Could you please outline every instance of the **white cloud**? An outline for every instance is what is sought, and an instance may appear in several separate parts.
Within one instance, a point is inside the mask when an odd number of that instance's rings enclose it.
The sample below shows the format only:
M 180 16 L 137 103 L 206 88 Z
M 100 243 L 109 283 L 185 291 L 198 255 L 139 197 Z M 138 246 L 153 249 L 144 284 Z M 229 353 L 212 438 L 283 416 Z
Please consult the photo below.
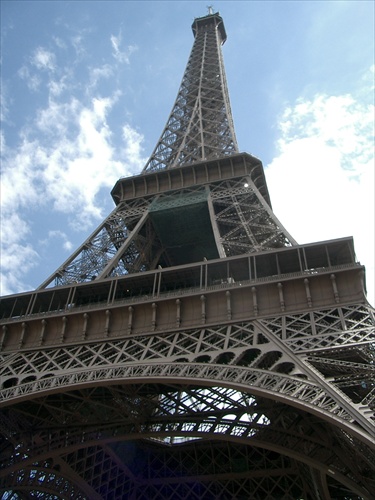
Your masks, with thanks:
M 284 136 L 280 143 L 281 149 L 294 137 L 306 136 L 317 138 L 324 143 L 337 149 L 341 155 L 342 166 L 355 171 L 358 167 L 357 163 L 367 163 L 373 156 L 372 139 L 373 133 L 373 106 L 360 103 L 351 95 L 337 96 L 329 96 L 317 95 L 312 102 L 299 100 L 293 108 L 288 108 L 285 112 L 281 124 L 281 129 Z
M 25 81 L 29 89 L 33 91 L 37 91 L 38 90 L 40 86 L 42 81 L 40 77 L 39 76 L 35 74 L 31 74 L 27 66 L 23 66 L 19 69 L 18 74 L 21 79 L 25 80 Z
M 103 66 L 90 69 L 90 85 L 91 87 L 95 87 L 97 85 L 98 81 L 102 79 L 106 79 L 110 78 L 113 74 L 113 68 L 108 64 L 103 65 Z
M 9 113 L 9 109 L 7 100 L 7 96 L 8 92 L 7 91 L 6 86 L 2 80 L 0 83 L 0 121 L 5 121 L 7 118 Z
M 95 89 L 99 81 L 114 76 L 114 66 L 105 61 L 98 67 L 82 66 L 87 51 L 84 41 L 85 30 L 68 40 L 76 51 L 76 58 L 67 65 L 64 58 L 70 44 L 56 36 L 52 37 L 54 52 L 48 47 L 39 45 L 31 47 L 25 63 L 18 71 L 18 75 L 32 92 L 43 90 L 28 108 L 29 115 L 24 117 L 24 126 L 18 130 L 18 145 L 15 136 L 6 146 L 7 134 L 11 135 L 14 131 L 9 128 L 1 131 L 2 156 L 1 203 L 1 245 L 2 293 L 14 293 L 30 287 L 26 282 L 27 271 L 40 264 L 41 257 L 31 245 L 39 245 L 40 252 L 47 252 L 47 248 L 58 240 L 61 248 L 70 253 L 73 246 L 68 235 L 70 230 L 52 233 L 46 225 L 43 233 L 49 235 L 43 240 L 38 214 L 43 222 L 52 226 L 54 218 L 63 213 L 71 229 L 85 231 L 102 220 L 106 216 L 110 202 L 109 191 L 119 177 L 134 174 L 140 171 L 145 162 L 142 153 L 143 136 L 134 130 L 129 124 L 117 123 L 117 129 L 110 130 L 111 114 L 122 96 L 113 79 L 109 82 L 107 96 L 100 95 Z M 134 46 L 123 46 L 121 35 L 112 39 L 113 54 L 118 62 L 129 64 L 129 56 L 136 50 Z M 2 119 L 12 117 L 12 103 L 6 98 L 2 85 Z M 103 191 L 106 197 L 103 202 Z
M 9 212 L 28 205 L 31 203 L 37 203 L 39 198 L 39 193 L 37 181 L 38 173 L 34 166 L 34 159 L 36 152 L 36 145 L 31 142 L 24 142 L 18 150 L 13 152 L 7 148 L 4 152 L 4 156 L 2 160 L 1 196 L 2 216 L 5 221 L 5 215 Z
M 112 55 L 118 62 L 123 63 L 130 64 L 130 57 L 133 52 L 137 50 L 137 46 L 129 45 L 122 51 L 120 47 L 122 43 L 122 36 L 121 31 L 118 36 L 112 35 L 110 38 L 113 50 Z
M 54 35 L 53 40 L 58 48 L 62 49 L 66 49 L 67 47 L 67 46 L 64 40 L 59 37 L 55 36 Z
M 111 98 L 93 98 L 90 107 L 84 106 L 76 100 L 62 104 L 51 102 L 48 108 L 39 113 L 36 123 L 41 130 L 53 135 L 52 143 L 33 148 L 33 156 L 40 169 L 38 179 L 42 181 L 45 196 L 52 202 L 55 210 L 66 213 L 79 214 L 74 216 L 74 225 L 84 227 L 103 216 L 101 206 L 95 198 L 102 187 L 111 187 L 120 175 L 127 172 L 127 167 L 118 159 L 111 141 L 111 132 L 106 121 L 108 114 L 117 100 L 117 94 Z
M 1 254 L 2 278 L 2 293 L 14 293 L 30 287 L 25 283 L 27 271 L 38 265 L 42 259 L 31 245 L 38 245 L 41 252 L 58 240 L 65 251 L 70 252 L 73 246 L 66 232 L 49 232 L 47 238 L 37 240 L 38 214 L 51 225 L 54 216 L 64 213 L 72 230 L 85 231 L 106 217 L 108 208 L 102 197 L 103 188 L 106 196 L 118 178 L 138 172 L 144 164 L 141 145 L 143 137 L 128 124 L 119 124 L 119 129 L 124 131 L 122 137 L 117 137 L 108 124 L 109 117 L 122 95 L 112 84 L 108 96 L 97 95 L 95 88 L 100 79 L 109 79 L 114 73 L 114 67 L 107 63 L 99 67 L 88 68 L 88 80 L 82 80 L 81 61 L 86 52 L 81 33 L 70 39 L 78 57 L 69 66 L 59 64 L 55 53 L 41 46 L 32 49 L 26 63 L 19 69 L 18 75 L 33 92 L 44 88 L 39 99 L 45 98 L 45 104 L 39 104 L 29 116 L 25 117 L 24 125 L 18 132 L 18 146 L 6 146 L 6 131 L 1 130 L 2 152 L 1 206 L 2 224 Z M 121 35 L 113 40 L 116 60 L 128 63 L 134 47 L 121 48 Z M 2 119 L 11 116 L 12 109 L 8 105 L 9 100 L 2 99 Z M 54 37 L 54 48 L 67 49 L 65 41 Z M 21 267 L 18 263 L 26 260 Z M 117 144 L 121 138 L 122 145 Z
M 0 294 L 4 295 L 23 291 L 25 286 L 23 281 L 26 273 L 33 267 L 37 265 L 39 258 L 37 253 L 27 241 L 30 234 L 30 229 L 27 223 L 17 213 L 7 210 L 2 212 L 1 235 L 0 241 L 1 245 L 1 262 L 0 285 Z M 3 187 L 1 192 L 4 193 Z
M 357 257 L 367 268 L 367 284 L 369 300 L 374 303 L 374 160 L 373 145 L 374 106 L 360 100 L 355 95 L 333 96 L 318 95 L 310 100 L 299 100 L 285 110 L 280 122 L 280 138 L 278 144 L 279 154 L 266 169 L 267 181 L 274 211 L 286 228 L 299 243 L 311 242 L 348 236 L 354 236 Z
M 69 251 L 69 252 L 73 250 L 73 245 L 69 240 L 65 240 L 67 241 L 64 241 L 63 246 L 64 250 Z
M 64 231 L 58 230 L 52 230 L 48 232 L 48 238 L 39 241 L 40 246 L 41 245 L 48 246 L 53 239 L 54 243 L 58 239 L 62 240 L 62 245 L 65 251 L 71 251 L 73 248 L 73 244 L 69 240 L 67 235 Z
M 53 53 L 42 47 L 39 47 L 35 50 L 30 62 L 39 69 L 47 70 L 52 71 L 55 69 L 55 56 Z
M 77 121 L 77 117 L 82 106 L 78 98 L 72 97 L 70 101 L 60 102 L 51 98 L 50 99 L 47 107 L 37 110 L 34 125 L 42 132 L 47 135 L 43 138 L 48 140 L 50 136 L 55 135 L 56 139 L 66 136 L 69 132 L 76 133 Z M 40 141 L 45 142 L 42 138 L 40 138 Z
M 84 38 L 82 34 L 77 34 L 71 38 L 71 43 L 75 50 L 78 57 L 79 58 L 81 58 L 86 52 L 85 46 L 84 46 L 83 42 Z
M 60 95 L 67 88 L 66 79 L 64 76 L 61 80 L 51 80 L 48 85 L 50 95 L 56 97 Z
M 56 212 L 68 214 L 72 228 L 82 231 L 105 217 L 102 200 L 99 195 L 102 188 L 111 188 L 119 177 L 135 173 L 141 169 L 145 161 L 141 154 L 143 137 L 128 125 L 124 125 L 124 147 L 120 158 L 112 142 L 112 133 L 107 123 L 108 116 L 121 94 L 117 92 L 111 97 L 93 97 L 89 106 L 74 98 L 67 102 L 60 103 L 50 97 L 48 106 L 37 113 L 33 123 L 22 130 L 20 136 L 22 140 L 17 149 L 5 149 L 3 158 L 2 193 L 2 274 L 3 294 L 24 290 L 23 278 L 26 271 L 36 265 L 41 258 L 28 242 L 30 238 L 30 225 L 28 218 L 31 210 L 46 209 L 51 213 Z M 61 233 L 64 248 L 68 251 L 72 251 L 72 245 L 66 236 Z M 49 234 L 50 241 L 56 241 L 56 235 Z M 27 259 L 27 264 L 18 265 L 23 259 Z
M 124 151 L 123 155 L 127 160 L 129 167 L 130 172 L 134 175 L 134 174 L 139 173 L 140 169 L 145 165 L 145 159 L 142 155 L 143 151 L 142 146 L 143 139 L 143 135 L 138 132 L 131 127 L 127 123 L 122 129 L 124 144 Z

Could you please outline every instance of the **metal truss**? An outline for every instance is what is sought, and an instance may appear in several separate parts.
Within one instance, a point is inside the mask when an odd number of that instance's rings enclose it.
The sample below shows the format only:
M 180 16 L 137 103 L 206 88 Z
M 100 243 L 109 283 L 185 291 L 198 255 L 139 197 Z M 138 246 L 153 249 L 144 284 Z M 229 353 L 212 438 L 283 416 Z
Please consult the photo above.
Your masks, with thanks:
M 254 491 L 254 498 L 272 498 L 272 493 L 293 499 L 304 494 L 313 498 L 326 498 L 343 487 L 349 499 L 353 493 L 368 499 L 375 490 L 370 478 L 374 471 L 374 437 L 373 410 L 365 401 L 372 390 L 374 379 L 373 366 L 365 361 L 371 357 L 374 338 L 373 310 L 357 305 L 311 311 L 309 327 L 303 322 L 304 315 L 299 314 L 259 319 L 240 324 L 222 325 L 170 333 L 141 335 L 75 345 L 25 351 L 2 356 L 2 428 L 9 444 L 2 451 L 4 485 L 26 488 L 33 482 L 40 463 L 64 464 L 60 471 L 63 478 L 85 476 L 87 498 L 111 498 L 100 490 L 113 483 L 113 491 L 125 498 L 144 498 L 152 494 L 157 498 L 170 498 L 182 494 L 212 498 L 221 487 L 225 498 L 244 497 L 246 491 Z M 120 452 L 129 449 L 148 456 L 142 471 L 127 466 Z M 223 471 L 218 470 L 218 459 L 199 461 L 217 446 L 223 455 Z M 315 351 L 311 344 L 314 331 L 325 337 L 324 350 L 318 341 Z M 62 478 L 52 472 L 45 475 L 46 480 L 61 484 Z M 231 457 L 237 448 L 244 450 L 236 461 Z M 356 374 L 348 385 L 341 382 L 352 374 Z M 296 327 L 298 323 L 305 324 L 299 335 Z M 242 461 L 243 472 L 234 469 Z M 309 473 L 303 479 L 301 471 L 305 468 Z
M 113 211 L 73 254 L 58 268 L 54 274 L 38 287 L 43 288 L 53 283 L 57 286 L 67 284 L 93 281 L 102 275 L 109 262 L 116 262 L 116 272 L 126 274 L 133 271 L 135 261 L 139 253 L 129 237 L 131 231 L 134 239 L 140 226 L 144 222 L 145 216 L 150 200 L 135 200 L 130 204 L 122 204 L 116 207 Z
M 208 159 L 219 158 L 238 151 L 230 105 L 221 47 L 226 39 L 222 18 L 217 14 L 194 20 L 193 28 L 195 39 L 178 94 L 165 128 L 151 156 L 143 171 L 163 169 L 170 169 L 175 167 Z
M 334 413 L 343 410 L 333 402 L 329 402 L 323 397 L 319 400 L 316 391 L 325 394 L 319 379 L 317 388 L 310 387 L 308 380 L 312 378 L 311 365 L 318 367 L 330 377 L 334 374 L 340 387 L 345 388 L 355 387 L 357 402 L 362 404 L 372 387 L 374 372 L 373 365 L 365 361 L 364 354 L 371 358 L 374 354 L 371 346 L 374 339 L 372 311 L 362 307 L 336 308 L 336 315 L 347 319 L 320 337 L 325 346 L 323 352 L 318 341 L 315 350 L 311 343 L 312 333 L 297 336 L 294 323 L 300 321 L 301 315 L 258 320 L 246 323 L 175 332 L 163 335 L 158 334 L 132 337 L 93 344 L 81 344 L 52 349 L 32 351 L 27 355 L 21 351 L 17 356 L 4 354 L 1 373 L 4 382 L 1 397 L 4 402 L 36 392 L 47 390 L 52 386 L 71 386 L 84 381 L 116 379 L 126 376 L 135 376 L 140 373 L 138 369 L 133 374 L 134 364 L 141 361 L 147 365 L 140 370 L 152 370 L 152 376 L 161 376 L 166 368 L 169 376 L 181 369 L 185 377 L 187 368 L 162 365 L 148 367 L 148 363 L 183 362 L 191 363 L 208 362 L 208 366 L 195 365 L 191 376 L 195 378 L 217 380 L 225 378 L 267 388 L 271 378 L 279 395 L 285 391 L 285 397 L 295 390 L 295 396 L 301 402 L 310 400 Z M 312 312 L 311 330 L 318 330 L 322 324 L 326 329 L 327 319 L 332 318 L 333 310 Z M 214 373 L 209 375 L 209 365 L 221 364 L 247 367 L 242 375 L 216 367 Z M 290 374 L 297 375 L 297 379 L 291 382 L 293 390 L 288 386 Z M 346 361 L 342 351 L 345 346 L 351 357 Z M 262 370 L 271 370 L 272 374 L 265 376 Z M 282 323 L 279 330 L 274 329 L 277 322 Z M 285 340 L 294 333 L 292 342 Z M 128 363 L 130 371 L 122 371 Z M 345 419 L 351 419 L 349 414 L 343 414 Z M 306 353 L 310 355 L 308 364 L 305 357 Z M 287 321 L 293 325 L 289 330 Z M 300 360 L 295 354 L 302 355 Z M 357 320 L 353 326 L 355 316 Z
M 181 257 L 170 248 L 180 246 L 182 241 L 166 242 L 166 235 L 162 236 L 151 213 L 153 204 L 171 200 L 171 206 L 177 207 L 180 199 L 190 203 L 190 210 L 179 218 L 185 222 L 177 230 L 185 234 L 192 233 L 190 245 L 194 246 L 194 238 L 191 225 L 200 218 L 197 208 L 199 201 L 194 205 L 190 197 L 194 194 L 205 197 L 205 211 L 214 240 L 210 245 L 201 243 L 202 248 L 190 257 L 190 261 L 236 255 L 289 245 L 296 243 L 272 212 L 261 163 L 257 159 L 248 174 L 211 182 L 202 180 L 182 189 L 156 190 L 149 194 L 147 188 L 130 198 L 113 196 L 118 206 L 87 239 L 39 288 L 91 281 L 180 264 Z M 179 176 L 184 177 L 183 167 L 197 163 L 224 159 L 238 154 L 221 49 L 221 44 L 225 42 L 226 36 L 222 18 L 217 13 L 194 20 L 193 29 L 195 38 L 192 50 L 176 101 L 161 137 L 143 171 L 144 179 L 151 172 L 179 170 Z M 200 166 L 201 172 L 207 172 L 207 163 Z M 207 233 L 207 227 L 202 226 L 201 235 Z
M 296 244 L 296 242 L 278 220 L 270 207 L 265 201 L 252 180 L 247 178 L 229 180 L 212 186 L 211 195 L 215 213 L 214 223 L 218 229 L 221 244 L 224 250 L 224 256 L 232 256 Z
M 370 448 L 350 435 L 304 412 L 282 404 L 272 404 L 266 399 L 230 389 L 159 386 L 114 386 L 63 393 L 59 396 L 37 399 L 24 408 L 17 407 L 8 415 L 14 425 L 20 415 L 29 417 L 29 426 L 22 425 L 23 432 L 15 435 L 20 459 L 15 461 L 2 472 L 3 488 L 15 487 L 21 490 L 34 480 L 33 471 L 44 466 L 45 491 L 53 481 L 46 465 L 46 456 L 52 469 L 60 464 L 59 472 L 67 478 L 75 478 L 76 486 L 82 488 L 84 480 L 87 498 L 112 498 L 115 490 L 121 498 L 130 498 L 133 490 L 138 492 L 137 498 L 148 498 L 141 493 L 154 491 L 154 498 L 170 498 L 182 491 L 194 493 L 193 484 L 200 483 L 198 494 L 204 493 L 211 499 L 221 486 L 226 493 L 222 498 L 231 498 L 229 491 L 245 498 L 246 490 L 254 492 L 254 498 L 272 497 L 272 493 L 289 498 L 297 498 L 311 490 L 304 482 L 306 476 L 301 473 L 304 465 L 310 469 L 312 478 L 316 475 L 323 484 L 329 483 L 331 477 L 337 480 L 350 497 L 355 492 L 365 498 L 371 498 L 373 468 Z M 321 487 L 316 486 L 321 498 L 327 498 Z M 330 486 L 332 493 L 336 487 Z
M 98 488 L 99 494 L 94 489 L 90 493 L 89 499 L 110 498 L 135 498 L 139 499 L 160 498 L 160 499 L 189 498 L 199 499 L 204 498 L 275 498 L 276 495 L 292 499 L 302 495 L 307 499 L 324 498 L 317 495 L 309 495 L 308 483 L 317 482 L 312 469 L 297 464 L 292 459 L 278 457 L 267 451 L 250 448 L 240 444 L 214 442 L 209 445 L 197 441 L 187 445 L 176 445 L 169 449 L 157 447 L 150 442 L 141 442 L 136 449 L 132 441 L 121 444 L 121 451 L 129 455 L 130 467 L 121 468 L 113 458 L 112 446 L 106 446 L 102 449 L 94 446 L 66 454 L 64 458 L 68 468 L 72 471 L 77 468 L 86 472 L 85 481 L 98 484 L 102 474 L 108 475 L 107 487 Z M 182 478 L 187 472 L 189 477 L 185 482 Z M 212 480 L 213 476 L 221 479 L 218 481 Z M 140 480 L 144 475 L 148 476 L 146 480 Z M 62 494 L 59 498 L 70 498 Z
M 75 499 L 79 500 L 87 498 L 82 492 L 78 486 L 73 485 L 71 481 L 60 474 L 60 468 L 58 464 L 51 467 L 51 461 L 41 461 L 14 473 L 10 474 L 9 478 L 7 478 L 7 487 L 9 490 L 1 497 L 5 500 L 24 498 L 41 498 L 49 500 L 55 500 L 56 498 L 65 499 Z
M 75 283 L 88 282 L 107 277 L 114 277 L 154 269 L 161 264 L 168 267 L 174 264 L 174 257 L 170 250 L 163 242 L 163 237 L 159 235 L 152 217 L 152 208 L 156 201 L 166 210 L 174 210 L 188 201 L 193 208 L 205 196 L 205 209 L 209 215 L 210 225 L 214 229 L 215 241 L 214 245 L 217 256 L 226 257 L 297 244 L 274 214 L 272 210 L 261 194 L 250 176 L 246 176 L 192 187 L 176 191 L 168 191 L 157 196 L 140 197 L 122 202 L 70 257 L 39 288 L 53 285 L 58 286 Z M 188 234 L 189 227 L 180 230 Z M 202 254 L 200 260 L 206 256 Z
M 362 274 L 365 268 L 356 262 L 351 238 L 299 246 L 273 213 L 261 161 L 245 153 L 238 154 L 221 51 L 226 35 L 221 16 L 211 13 L 193 22 L 194 44 L 174 106 L 159 141 L 141 175 L 119 180 L 111 192 L 117 207 L 87 239 L 36 291 L 4 298 L 0 304 L 2 331 L 0 341 L 0 491 L 3 499 L 101 499 L 298 500 L 369 500 L 375 497 L 375 427 L 374 310 L 367 304 Z

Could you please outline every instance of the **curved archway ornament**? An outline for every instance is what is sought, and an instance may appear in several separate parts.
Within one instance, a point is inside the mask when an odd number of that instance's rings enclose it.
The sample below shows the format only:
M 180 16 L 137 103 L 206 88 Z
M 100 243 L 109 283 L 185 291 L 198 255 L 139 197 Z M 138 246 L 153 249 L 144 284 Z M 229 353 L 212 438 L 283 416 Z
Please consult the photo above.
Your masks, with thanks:
M 321 499 L 370 499 L 375 497 L 375 392 L 374 361 L 375 330 L 374 311 L 365 298 L 364 268 L 356 261 L 352 237 L 299 246 L 273 213 L 261 161 L 246 153 L 238 153 L 221 50 L 227 36 L 221 16 L 210 9 L 208 15 L 193 21 L 194 44 L 181 85 L 165 128 L 141 175 L 118 180 L 111 193 L 117 207 L 71 256 L 35 291 L 1 298 L 0 306 L 1 328 L 0 339 L 0 490 L 9 498 L 32 496 L 49 498 L 106 499 L 231 499 L 250 498 Z
M 120 364 L 84 369 L 71 370 L 69 374 L 49 374 L 50 376 L 37 381 L 22 383 L 9 388 L 2 389 L 0 393 L 1 403 L 3 407 L 27 400 L 43 397 L 48 398 L 49 394 L 60 393 L 87 387 L 96 387 L 102 384 L 145 384 L 151 379 L 156 383 L 178 385 L 176 386 L 196 384 L 203 387 L 218 384 L 223 387 L 228 387 L 240 391 L 248 391 L 252 394 L 270 398 L 320 415 L 323 419 L 334 420 L 336 424 L 345 428 L 355 435 L 371 443 L 371 437 L 375 437 L 371 420 L 365 417 L 366 412 L 370 413 L 370 408 L 362 407 L 361 411 L 355 407 L 347 407 L 342 402 L 347 400 L 346 396 L 335 389 L 325 390 L 322 384 L 268 370 L 234 366 L 209 364 L 189 363 L 145 363 Z M 370 430 L 370 434 L 362 433 L 361 426 Z
M 69 454 L 85 453 L 93 447 L 107 447 L 119 442 L 157 441 L 162 446 L 190 446 L 203 440 L 236 442 L 272 453 L 280 453 L 286 460 L 306 467 L 324 483 L 331 478 L 365 498 L 367 488 L 360 484 L 360 473 L 354 474 L 351 460 L 355 460 L 359 470 L 366 470 L 368 457 L 374 444 L 371 419 L 367 415 L 369 407 L 347 406 L 347 395 L 321 376 L 306 359 L 285 348 L 266 327 L 264 320 L 255 320 L 242 325 L 208 327 L 165 334 L 150 334 L 125 338 L 14 353 L 4 356 L 3 387 L 0 393 L 0 406 L 9 408 L 8 420 L 2 424 L 8 426 L 19 448 L 17 457 L 8 456 L 11 466 L 0 473 L 3 479 L 11 474 L 17 479 L 20 468 L 32 467 L 36 460 L 56 460 L 61 458 L 61 450 Z M 293 364 L 296 375 L 281 373 L 268 368 L 255 368 L 263 360 L 279 350 Z M 230 360 L 228 364 L 203 363 L 195 362 L 203 353 L 211 359 Z M 347 445 L 357 442 L 357 449 L 347 464 Z M 22 420 L 26 416 L 33 422 L 33 438 Z M 20 414 L 23 431 L 16 429 Z M 183 357 L 192 361 L 182 363 L 175 359 Z M 171 347 L 178 343 L 179 347 L 174 354 Z M 275 356 L 276 368 L 281 357 Z M 133 488 L 133 483 L 126 482 L 126 487 Z M 7 380 L 15 384 L 7 388 Z M 245 352 L 251 352 L 252 356 L 246 358 Z M 321 460 L 326 455 L 330 461 Z
M 47 385 L 45 381 L 40 384 L 28 383 L 36 391 L 35 400 L 28 400 L 30 415 L 35 422 L 39 419 L 39 428 L 34 427 L 32 441 L 27 427 L 21 433 L 15 432 L 15 422 L 20 421 L 18 416 L 11 427 L 19 449 L 18 459 L 0 475 L 17 474 L 20 468 L 31 467 L 36 461 L 55 460 L 65 455 L 95 447 L 106 447 L 113 443 L 151 439 L 170 445 L 207 440 L 242 443 L 248 446 L 279 453 L 286 458 L 312 468 L 323 477 L 340 478 L 340 482 L 364 497 L 367 491 L 349 476 L 356 475 L 343 452 L 348 443 L 357 442 L 356 460 L 357 468 L 364 467 L 373 442 L 353 424 L 352 419 L 324 394 L 316 384 L 306 384 L 302 387 L 299 380 L 292 380 L 289 376 L 277 377 L 275 373 L 224 366 L 165 364 L 145 364 L 118 368 L 102 368 L 91 376 L 88 372 L 79 372 L 68 380 L 57 377 Z M 314 414 L 324 417 L 318 426 Z M 330 449 L 329 461 L 325 462 L 321 457 L 326 455 Z M 320 401 L 324 401 L 324 406 L 311 410 Z M 319 427 L 320 438 L 317 440 L 315 427 Z M 98 404 L 107 416 L 97 411 Z M 17 409 L 10 416 L 17 416 Z M 35 411 L 40 414 L 36 420 Z M 220 382 L 220 386 L 211 385 Z

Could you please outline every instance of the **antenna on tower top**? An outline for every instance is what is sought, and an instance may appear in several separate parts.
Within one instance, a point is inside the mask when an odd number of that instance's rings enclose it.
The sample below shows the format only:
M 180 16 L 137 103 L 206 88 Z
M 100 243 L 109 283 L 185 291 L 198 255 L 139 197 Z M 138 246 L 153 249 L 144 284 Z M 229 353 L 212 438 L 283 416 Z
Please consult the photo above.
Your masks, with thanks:
M 213 7 L 214 6 L 211 5 L 207 6 L 209 16 L 210 15 L 214 14 L 213 13 Z

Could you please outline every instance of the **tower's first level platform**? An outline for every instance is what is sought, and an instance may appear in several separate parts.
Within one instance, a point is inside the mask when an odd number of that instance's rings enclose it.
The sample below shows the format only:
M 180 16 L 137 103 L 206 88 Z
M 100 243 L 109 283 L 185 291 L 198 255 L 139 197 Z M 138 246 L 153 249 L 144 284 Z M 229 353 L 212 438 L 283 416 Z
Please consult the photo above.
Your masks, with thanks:
M 315 307 L 327 307 L 333 304 L 354 302 L 365 303 L 364 276 L 364 267 L 356 262 L 352 237 L 335 240 L 207 261 L 95 281 L 39 290 L 5 297 L 1 299 L 0 306 L 2 330 L 1 345 L 3 350 L 8 351 L 64 343 L 78 343 L 100 338 L 158 331 L 163 332 L 180 328 L 193 328 L 203 324 L 238 321 L 288 312 L 305 311 Z

